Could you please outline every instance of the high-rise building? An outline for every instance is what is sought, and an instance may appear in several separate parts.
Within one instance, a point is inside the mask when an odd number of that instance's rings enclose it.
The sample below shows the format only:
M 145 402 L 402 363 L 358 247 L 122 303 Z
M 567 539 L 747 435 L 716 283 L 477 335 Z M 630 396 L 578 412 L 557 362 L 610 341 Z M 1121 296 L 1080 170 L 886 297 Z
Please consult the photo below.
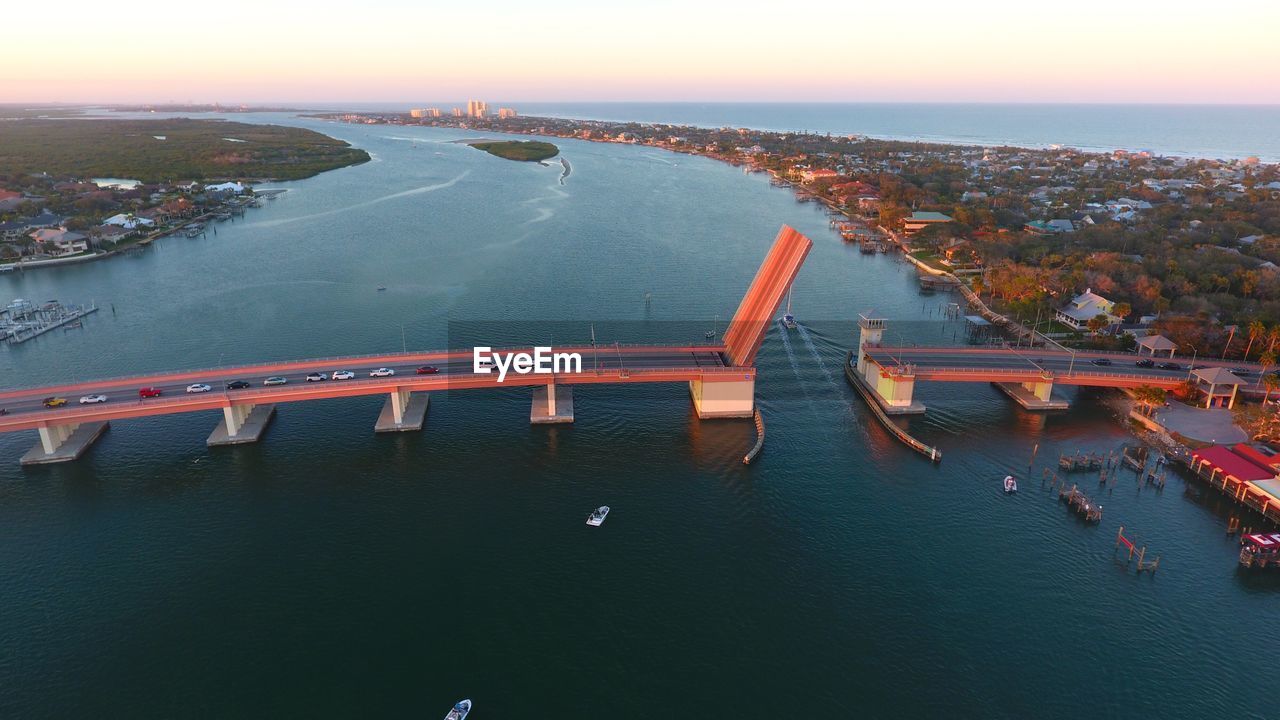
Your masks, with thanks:
M 487 104 L 485 101 L 475 100 L 469 100 L 467 104 L 467 116 L 475 118 L 481 118 L 487 116 Z
M 499 119 L 504 119 L 517 117 L 517 113 L 515 109 L 511 108 L 499 108 L 498 115 Z
M 453 117 L 463 117 L 463 112 L 460 108 L 454 107 L 456 108 L 452 108 L 451 113 Z
M 415 108 L 410 110 L 410 116 L 413 118 L 421 118 L 428 117 L 429 115 L 428 109 Z

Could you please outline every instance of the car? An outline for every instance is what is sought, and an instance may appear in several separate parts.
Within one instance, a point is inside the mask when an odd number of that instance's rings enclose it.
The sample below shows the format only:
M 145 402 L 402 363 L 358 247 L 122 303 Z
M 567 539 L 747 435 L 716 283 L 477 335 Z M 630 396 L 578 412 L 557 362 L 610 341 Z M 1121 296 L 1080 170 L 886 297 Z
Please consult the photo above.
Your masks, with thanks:
M 314 372 L 307 375 L 305 379 L 308 382 L 319 382 L 327 380 L 328 378 L 324 373 Z
M 3 416 L 8 414 L 8 410 L 5 408 L 0 408 L 0 416 Z
M 434 366 L 421 366 L 416 369 L 416 374 L 420 375 L 435 374 L 439 373 L 439 368 Z
M 265 379 L 263 383 L 264 386 L 271 386 L 287 384 L 287 378 L 280 376 L 273 376 Z
M 251 387 L 251 383 L 243 380 L 236 380 L 226 383 L 226 389 L 231 390 L 246 389 Z
M 1210 366 L 1199 364 L 1191 364 L 1188 369 L 1192 371 L 1204 369 Z
M 1135 366 L 1143 368 L 1151 368 L 1155 366 L 1154 360 L 1150 359 L 1141 359 L 1135 362 Z
M 79 404 L 95 404 L 104 403 L 108 400 L 107 396 L 99 394 L 91 394 L 79 398 Z
M 374 370 L 369 373 L 369 377 L 385 377 L 394 376 L 396 372 L 392 369 L 383 367 Z
M 138 391 L 140 399 L 158 397 L 162 395 L 162 391 L 160 388 L 152 387 L 144 387 Z
M 1159 369 L 1172 370 L 1180 370 L 1183 368 L 1178 363 L 1170 362 L 1165 362 L 1158 365 Z
M 210 385 L 201 383 L 197 383 L 187 386 L 185 392 L 190 394 L 210 392 L 212 389 Z
M 1231 368 L 1230 372 L 1238 376 L 1241 376 L 1254 374 L 1253 370 L 1246 368 Z
M 1098 366 L 1108 366 L 1112 365 L 1112 361 L 1107 358 L 1095 358 L 1091 360 L 1091 364 Z
M 67 404 L 66 398 L 58 397 L 47 397 L 42 400 L 43 406 L 51 408 L 60 407 Z
M 355 378 L 355 372 L 343 370 L 345 371 L 336 371 L 332 373 L 331 380 L 347 380 Z

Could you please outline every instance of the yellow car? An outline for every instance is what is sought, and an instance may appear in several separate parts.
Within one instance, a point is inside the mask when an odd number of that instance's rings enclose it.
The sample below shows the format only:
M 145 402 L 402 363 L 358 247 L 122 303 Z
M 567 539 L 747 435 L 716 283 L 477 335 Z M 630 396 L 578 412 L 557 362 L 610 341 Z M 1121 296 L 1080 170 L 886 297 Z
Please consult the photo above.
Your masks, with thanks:
M 43 406 L 51 408 L 60 407 L 66 405 L 68 401 L 66 398 L 58 397 L 48 397 L 43 400 Z

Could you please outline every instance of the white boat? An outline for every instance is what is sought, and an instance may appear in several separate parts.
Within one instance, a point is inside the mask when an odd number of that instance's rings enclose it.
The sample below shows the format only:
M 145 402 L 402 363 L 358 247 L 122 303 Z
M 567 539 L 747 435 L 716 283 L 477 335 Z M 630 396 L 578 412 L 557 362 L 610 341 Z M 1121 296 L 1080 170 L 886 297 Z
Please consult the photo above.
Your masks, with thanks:
M 1017 484 L 1015 478 L 1009 474 L 1004 480 L 1004 491 L 1008 494 L 1017 493 Z
M 597 527 L 602 525 L 610 510 L 609 506 L 601 506 L 591 513 L 586 521 L 586 524 Z
M 708 339 L 713 339 L 717 335 L 718 331 L 718 315 L 716 315 L 713 321 L 713 329 L 705 333 L 705 337 Z
M 794 329 L 797 325 L 794 316 L 791 311 L 791 292 L 789 288 L 787 299 L 787 307 L 782 319 L 784 326 L 789 329 Z
M 472 704 L 469 699 L 464 699 L 455 704 L 446 716 L 444 720 L 464 720 L 470 711 Z

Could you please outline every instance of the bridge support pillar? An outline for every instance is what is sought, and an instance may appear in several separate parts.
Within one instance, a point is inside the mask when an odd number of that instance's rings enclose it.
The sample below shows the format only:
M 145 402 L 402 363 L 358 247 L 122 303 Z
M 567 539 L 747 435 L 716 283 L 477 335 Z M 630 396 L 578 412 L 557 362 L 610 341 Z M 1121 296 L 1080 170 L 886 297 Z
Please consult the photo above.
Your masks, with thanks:
M 78 424 L 42 425 L 38 428 L 39 442 L 21 458 L 20 463 L 24 465 L 46 464 L 70 461 L 79 458 L 109 426 L 106 421 Z
M 259 440 L 275 414 L 275 406 L 270 404 L 262 405 L 243 404 L 245 405 L 227 405 L 223 407 L 224 417 L 207 439 L 207 447 L 251 443 Z
M 694 380 L 690 382 L 690 391 L 695 410 L 700 419 L 727 418 L 752 418 L 754 414 L 754 378 L 742 380 L 726 381 Z
M 425 417 L 429 404 L 429 393 L 415 393 L 402 389 L 391 393 L 384 404 L 374 428 L 375 432 L 397 432 L 421 430 L 425 421 Z
M 571 386 L 563 386 L 551 383 L 543 387 L 534 388 L 530 416 L 530 422 L 534 424 L 551 424 L 572 423 L 574 419 L 573 390 Z
M 1067 401 L 1053 398 L 1052 392 L 1054 385 L 1052 379 L 1046 378 L 1041 380 L 1019 383 L 994 383 L 997 387 L 1025 409 L 1030 410 L 1049 410 L 1066 409 L 1070 406 Z

